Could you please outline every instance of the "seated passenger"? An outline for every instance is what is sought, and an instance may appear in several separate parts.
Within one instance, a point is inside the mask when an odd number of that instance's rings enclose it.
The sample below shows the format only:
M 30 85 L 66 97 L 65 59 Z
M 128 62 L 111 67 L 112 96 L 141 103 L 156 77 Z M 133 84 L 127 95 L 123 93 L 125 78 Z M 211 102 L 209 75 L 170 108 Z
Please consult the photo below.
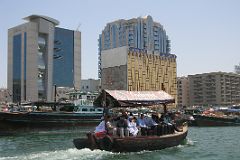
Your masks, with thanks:
M 164 114 L 163 117 L 163 122 L 168 125 L 172 125 L 172 121 L 171 117 L 167 114 Z
M 171 127 L 172 127 L 174 133 L 174 129 L 175 130 L 179 132 L 183 131 L 182 130 L 177 128 L 176 124 L 174 120 L 174 115 L 172 114 L 173 115 L 166 114 L 163 119 L 164 119 L 164 123 Z
M 128 122 L 126 121 L 128 121 L 126 116 L 122 115 L 123 116 L 120 116 L 117 120 L 116 126 L 120 128 L 127 128 L 128 124 Z
M 96 127 L 94 132 L 97 137 L 100 137 L 107 134 L 112 134 L 113 130 L 113 126 L 112 126 L 110 121 L 111 117 L 109 115 L 105 115 L 104 118 L 104 120 Z
M 122 114 L 121 116 L 114 120 L 118 121 L 116 123 L 117 130 L 117 134 L 121 137 L 124 137 L 124 133 L 126 136 L 126 134 L 128 130 L 127 131 L 128 123 L 128 116 L 126 114 Z
M 146 135 L 147 127 L 145 120 L 144 114 L 142 114 L 141 113 L 140 118 L 137 119 L 137 125 L 140 129 L 141 131 L 141 135 L 145 136 Z
M 134 136 L 136 136 L 138 133 L 138 129 L 136 123 L 136 117 L 129 117 L 128 126 L 129 133 Z
M 152 135 L 156 134 L 155 131 L 157 128 L 158 124 L 154 121 L 152 117 L 146 117 L 145 119 L 147 120 L 145 121 L 148 129 L 147 132 L 148 135 L 154 134 Z
M 147 126 L 147 127 L 151 128 L 157 126 L 158 125 L 154 120 L 152 117 L 147 117 L 145 118 L 145 122 Z

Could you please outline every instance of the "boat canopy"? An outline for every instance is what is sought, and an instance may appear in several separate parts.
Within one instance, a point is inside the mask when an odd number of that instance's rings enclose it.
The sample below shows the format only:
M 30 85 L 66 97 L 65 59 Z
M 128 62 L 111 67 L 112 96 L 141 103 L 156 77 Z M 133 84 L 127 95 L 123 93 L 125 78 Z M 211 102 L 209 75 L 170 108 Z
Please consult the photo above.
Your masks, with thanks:
M 103 106 L 104 96 L 105 93 L 106 95 L 106 106 L 110 108 L 121 107 L 130 107 L 151 106 L 161 104 L 165 104 L 174 103 L 175 101 L 175 99 L 170 95 L 164 91 L 134 91 L 116 90 L 103 90 L 101 93 L 94 102 L 94 105 L 99 106 Z

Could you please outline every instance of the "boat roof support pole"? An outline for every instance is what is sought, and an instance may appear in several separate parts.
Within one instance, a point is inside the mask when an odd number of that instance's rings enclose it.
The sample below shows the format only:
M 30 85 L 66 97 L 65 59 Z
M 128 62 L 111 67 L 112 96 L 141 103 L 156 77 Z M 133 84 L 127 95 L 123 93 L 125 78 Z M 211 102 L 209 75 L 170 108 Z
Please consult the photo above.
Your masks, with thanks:
M 166 114 L 167 112 L 167 105 L 165 104 L 163 104 L 164 113 Z

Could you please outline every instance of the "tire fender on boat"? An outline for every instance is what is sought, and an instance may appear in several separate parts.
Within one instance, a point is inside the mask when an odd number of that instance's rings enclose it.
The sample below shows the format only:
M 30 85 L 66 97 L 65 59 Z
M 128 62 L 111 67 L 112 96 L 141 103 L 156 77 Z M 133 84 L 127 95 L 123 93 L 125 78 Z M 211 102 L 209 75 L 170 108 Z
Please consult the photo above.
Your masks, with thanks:
M 113 138 L 112 140 L 111 136 L 107 135 L 106 136 L 102 138 L 102 142 L 101 147 L 102 149 L 107 151 L 111 151 L 113 146 Z

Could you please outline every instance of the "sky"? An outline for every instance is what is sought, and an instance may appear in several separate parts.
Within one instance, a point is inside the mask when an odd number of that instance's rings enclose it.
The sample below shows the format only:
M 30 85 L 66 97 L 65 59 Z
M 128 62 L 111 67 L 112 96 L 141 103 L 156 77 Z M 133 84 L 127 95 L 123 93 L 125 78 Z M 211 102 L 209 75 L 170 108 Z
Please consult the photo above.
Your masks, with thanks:
M 177 76 L 184 76 L 203 73 L 220 71 L 225 72 L 234 72 L 234 66 L 240 63 L 240 0 L 116 0 L 24 0 L 0 0 L 0 87 L 7 87 L 7 33 L 9 28 L 13 27 L 26 22 L 22 18 L 26 17 L 33 14 L 43 15 L 51 17 L 60 21 L 59 27 L 75 30 L 79 27 L 82 34 L 82 79 L 86 79 L 90 78 L 97 79 L 98 49 L 98 39 L 99 35 L 107 23 L 120 19 L 129 19 L 149 15 L 153 16 L 153 20 L 162 24 L 167 33 L 171 42 L 171 53 L 177 54 Z

